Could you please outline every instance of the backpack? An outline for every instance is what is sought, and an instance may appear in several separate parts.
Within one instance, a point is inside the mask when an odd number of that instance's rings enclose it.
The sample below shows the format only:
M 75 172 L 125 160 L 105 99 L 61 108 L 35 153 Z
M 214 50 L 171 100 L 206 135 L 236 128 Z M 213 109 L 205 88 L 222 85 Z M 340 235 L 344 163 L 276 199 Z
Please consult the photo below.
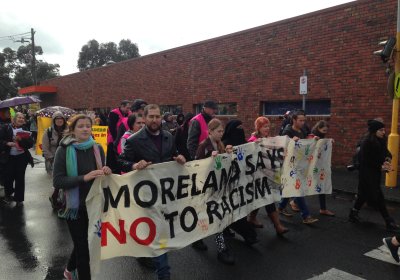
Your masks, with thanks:
M 356 148 L 355 152 L 352 157 L 351 162 L 347 167 L 347 170 L 350 171 L 358 170 L 360 166 L 360 152 L 361 144 L 362 140 L 360 140 L 357 145 Z

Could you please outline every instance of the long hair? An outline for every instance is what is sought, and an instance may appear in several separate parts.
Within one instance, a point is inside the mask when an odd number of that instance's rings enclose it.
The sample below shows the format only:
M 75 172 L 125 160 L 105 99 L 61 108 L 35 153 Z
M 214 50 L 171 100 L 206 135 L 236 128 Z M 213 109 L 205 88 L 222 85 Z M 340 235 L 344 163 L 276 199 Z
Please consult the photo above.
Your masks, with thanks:
M 323 128 L 325 127 L 329 128 L 329 126 L 328 122 L 324 120 L 321 120 L 317 122 L 313 127 L 311 131 L 311 133 L 317 136 L 321 137 L 321 136 L 325 137 L 325 135 L 321 135 L 323 134 L 318 130 Z
M 269 119 L 263 116 L 261 116 L 257 118 L 254 123 L 255 131 L 252 133 L 258 137 L 261 136 L 259 130 L 260 132 L 261 127 L 263 127 L 265 125 L 270 124 L 270 123 Z
M 223 126 L 222 122 L 218 119 L 214 118 L 208 124 L 208 129 L 209 131 L 213 131 L 220 127 L 224 127 Z M 221 140 L 218 140 L 217 142 L 216 140 L 217 148 L 218 153 L 224 153 L 225 151 L 225 147 Z

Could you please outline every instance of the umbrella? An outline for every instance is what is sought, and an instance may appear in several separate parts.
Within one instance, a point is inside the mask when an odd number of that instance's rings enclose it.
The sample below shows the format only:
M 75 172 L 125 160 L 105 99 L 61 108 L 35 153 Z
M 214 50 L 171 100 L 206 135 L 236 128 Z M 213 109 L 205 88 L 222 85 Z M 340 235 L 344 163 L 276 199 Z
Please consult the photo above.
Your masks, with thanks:
M 32 96 L 25 96 L 23 97 L 16 97 L 0 101 L 0 108 L 13 107 L 20 105 L 30 104 L 34 103 L 38 103 L 42 101 L 36 97 Z
M 50 106 L 52 107 L 47 107 L 37 111 L 36 114 L 41 117 L 47 117 L 51 118 L 55 112 L 59 111 L 67 118 L 69 118 L 71 115 L 76 114 L 76 113 L 77 112 L 72 109 L 66 107 L 58 106 Z

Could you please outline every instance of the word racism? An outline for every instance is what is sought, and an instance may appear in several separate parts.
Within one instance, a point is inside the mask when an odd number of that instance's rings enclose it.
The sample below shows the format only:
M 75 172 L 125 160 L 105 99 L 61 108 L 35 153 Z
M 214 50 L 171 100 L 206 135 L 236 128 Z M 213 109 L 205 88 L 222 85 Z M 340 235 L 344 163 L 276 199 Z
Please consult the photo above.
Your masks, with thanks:
M 91 246 L 101 247 L 99 258 L 104 259 L 120 256 L 150 257 L 162 254 L 172 249 L 179 249 L 207 236 L 221 231 L 230 224 L 244 217 L 253 210 L 279 200 L 281 188 L 281 175 L 283 171 L 285 150 L 289 141 L 287 137 L 264 138 L 260 143 L 251 143 L 235 147 L 235 152 L 231 154 L 224 154 L 201 160 L 189 162 L 183 166 L 173 162 L 164 163 L 150 166 L 144 170 L 131 172 L 122 176 L 114 175 L 96 179 L 88 196 L 87 202 L 89 215 L 89 237 Z M 291 163 L 290 168 L 296 168 Z

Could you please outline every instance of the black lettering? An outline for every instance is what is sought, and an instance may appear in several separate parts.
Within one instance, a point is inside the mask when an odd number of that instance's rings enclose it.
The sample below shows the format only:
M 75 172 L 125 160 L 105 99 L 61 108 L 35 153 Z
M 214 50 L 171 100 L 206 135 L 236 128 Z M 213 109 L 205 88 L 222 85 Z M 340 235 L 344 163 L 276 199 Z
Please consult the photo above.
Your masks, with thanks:
M 229 197 L 231 208 L 232 206 L 232 210 L 235 210 L 239 208 L 239 204 L 234 205 L 236 204 L 234 204 L 234 200 L 233 198 L 234 194 L 238 192 L 238 189 L 234 188 L 230 193 Z
M 178 177 L 177 194 L 177 199 L 181 199 L 185 197 L 188 197 L 188 193 L 187 189 L 184 193 L 183 190 L 184 190 L 190 185 L 186 183 L 184 183 L 184 180 L 186 180 L 190 179 L 190 176 L 188 175 L 181 175 L 179 176 Z
M 253 202 L 254 198 L 253 186 L 253 182 L 249 182 L 246 186 L 246 193 L 252 198 L 248 199 L 247 198 L 247 203 L 249 203 Z
M 175 199 L 174 194 L 173 196 L 172 190 L 174 183 L 174 182 L 173 178 L 167 178 L 169 177 L 160 179 L 161 190 L 162 194 L 162 204 L 166 204 L 166 196 L 168 195 L 170 201 L 174 201 Z M 168 188 L 166 187 L 167 183 L 169 184 Z
M 265 196 L 265 192 L 263 188 L 262 189 L 261 180 L 262 179 L 258 178 L 255 181 L 255 199 L 258 199 L 258 194 L 260 194 L 260 197 L 264 197 Z
M 247 167 L 251 168 L 245 172 L 246 175 L 250 175 L 254 173 L 255 171 L 255 167 L 253 163 L 251 162 L 252 156 L 252 154 L 251 154 L 247 156 L 245 162 L 246 160 L 246 163 Z
M 231 174 L 231 169 L 232 171 L 231 167 L 229 170 L 229 174 L 227 173 L 225 168 L 222 168 L 221 170 L 220 185 L 219 190 L 222 190 L 223 186 L 225 189 L 228 182 L 228 178 L 229 178 Z
M 262 180 L 262 188 L 264 193 L 264 190 L 267 190 L 268 195 L 271 195 L 271 191 L 268 183 L 268 179 L 267 177 L 263 177 Z
M 157 186 L 152 182 L 148 180 L 145 180 L 140 182 L 134 187 L 133 194 L 136 204 L 143 208 L 148 208 L 154 205 L 157 200 L 158 192 Z M 139 196 L 140 189 L 144 186 L 148 186 L 150 189 L 151 193 L 151 197 L 150 201 L 147 202 L 142 200 Z
M 170 237 L 173 238 L 175 237 L 174 228 L 174 216 L 175 218 L 178 214 L 178 212 L 176 211 L 173 212 L 168 214 L 164 214 L 165 219 L 169 222 L 170 230 Z
M 276 156 L 276 150 L 274 150 L 276 149 L 272 150 L 272 154 L 271 155 L 271 150 L 268 150 L 267 153 L 269 159 L 271 163 L 271 168 L 274 169 L 276 168 L 275 162 Z
M 244 186 L 239 186 L 240 197 L 241 201 L 240 199 L 240 205 L 241 207 L 246 205 L 246 203 L 244 199 Z
M 256 170 L 260 168 L 258 167 L 261 167 L 261 169 L 265 169 L 266 167 L 263 161 L 263 158 L 261 150 L 259 153 L 258 151 L 258 157 L 256 165 Z
M 209 218 L 209 222 L 210 226 L 214 221 L 213 216 L 214 215 L 220 220 L 222 220 L 222 216 L 221 215 L 218 211 L 218 203 L 214 201 L 208 201 L 207 203 L 206 201 L 207 207 L 207 213 Z
M 197 173 L 193 173 L 192 176 L 192 182 L 191 195 L 192 197 L 197 195 L 201 194 L 201 191 L 197 189 L 196 185 L 196 181 Z
M 240 169 L 239 165 L 237 161 L 232 161 L 228 176 L 231 175 L 230 178 L 229 183 L 233 183 L 235 181 L 239 181 L 240 177 Z
M 182 229 L 186 232 L 191 232 L 196 226 L 198 221 L 198 217 L 196 212 L 194 208 L 189 206 L 184 208 L 180 216 L 180 222 Z M 193 221 L 191 226 L 187 227 L 185 221 L 186 213 L 189 212 L 192 214 L 193 218 Z
M 231 213 L 231 210 L 228 203 L 226 199 L 227 199 L 226 196 L 222 196 L 222 201 L 221 205 L 223 212 L 223 217 L 225 217 L 225 212 Z
M 210 172 L 207 177 L 206 182 L 204 184 L 203 188 L 202 193 L 205 193 L 207 189 L 207 188 L 211 188 L 215 190 L 213 191 L 218 191 L 217 179 L 214 171 L 210 171 Z
M 115 200 L 114 198 L 109 187 L 105 188 L 103 188 L 103 192 L 105 201 L 103 212 L 107 212 L 110 204 L 111 204 L 111 207 L 116 208 L 117 208 L 122 195 L 124 195 L 124 207 L 126 208 L 130 207 L 130 196 L 129 189 L 127 185 L 124 185 L 120 187 Z

